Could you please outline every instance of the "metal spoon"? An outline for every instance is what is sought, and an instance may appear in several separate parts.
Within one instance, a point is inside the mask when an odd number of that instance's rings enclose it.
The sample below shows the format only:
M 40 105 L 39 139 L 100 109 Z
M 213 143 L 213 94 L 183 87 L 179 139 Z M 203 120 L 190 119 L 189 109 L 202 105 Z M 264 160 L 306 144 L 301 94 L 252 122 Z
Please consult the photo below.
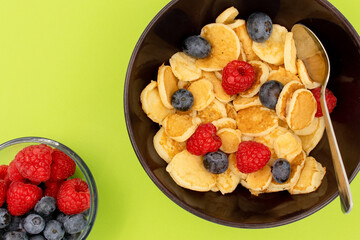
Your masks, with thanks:
M 297 57 L 303 61 L 308 71 L 309 76 L 312 80 L 322 84 L 320 101 L 323 114 L 333 162 L 338 187 L 340 195 L 340 199 L 343 212 L 347 214 L 351 211 L 353 204 L 349 183 L 335 135 L 329 114 L 325 98 L 325 90 L 329 80 L 330 70 L 330 65 L 328 56 L 322 44 L 315 34 L 307 27 L 301 24 L 295 24 L 292 28 L 293 37 L 294 39 L 297 51 Z

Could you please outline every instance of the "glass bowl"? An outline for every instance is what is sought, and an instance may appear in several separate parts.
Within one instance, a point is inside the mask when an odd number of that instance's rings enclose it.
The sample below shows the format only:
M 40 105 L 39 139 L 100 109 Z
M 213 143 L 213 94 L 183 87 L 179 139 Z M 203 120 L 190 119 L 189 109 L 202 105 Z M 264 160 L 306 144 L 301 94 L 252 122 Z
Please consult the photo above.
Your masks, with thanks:
M 66 146 L 56 141 L 50 139 L 39 137 L 24 137 L 11 140 L 4 143 L 0 144 L 0 164 L 9 164 L 14 158 L 17 153 L 24 148 L 31 145 L 45 144 L 61 151 L 70 157 L 76 164 L 76 169 L 75 173 L 72 177 L 80 178 L 86 181 L 88 185 L 90 193 L 90 197 L 91 201 L 90 206 L 89 213 L 87 217 L 87 222 L 86 226 L 79 236 L 79 240 L 87 238 L 94 224 L 97 212 L 98 204 L 98 196 L 95 181 L 91 172 L 83 160 L 72 150 Z

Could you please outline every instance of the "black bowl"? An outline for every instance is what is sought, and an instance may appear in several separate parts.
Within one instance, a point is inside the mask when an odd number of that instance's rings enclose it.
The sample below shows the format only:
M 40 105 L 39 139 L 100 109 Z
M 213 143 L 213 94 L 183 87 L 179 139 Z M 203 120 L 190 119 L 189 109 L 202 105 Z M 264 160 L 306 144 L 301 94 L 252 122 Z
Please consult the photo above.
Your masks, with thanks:
M 326 0 L 174 0 L 161 10 L 148 26 L 140 38 L 135 48 L 130 61 L 126 77 L 124 96 L 124 105 L 127 128 L 133 147 L 140 162 L 147 173 L 157 186 L 173 201 L 186 210 L 209 221 L 229 226 L 245 228 L 261 228 L 272 227 L 287 224 L 308 216 L 321 209 L 335 199 L 338 195 L 336 180 L 334 173 L 328 141 L 325 135 L 311 154 L 328 169 L 322 184 L 316 192 L 304 195 L 291 195 L 286 192 L 263 194 L 258 197 L 252 196 L 247 189 L 240 186 L 232 193 L 224 196 L 219 193 L 209 192 L 204 193 L 188 190 L 180 187 L 176 184 L 165 170 L 166 164 L 157 154 L 151 141 L 159 126 L 151 121 L 142 110 L 139 96 L 144 87 L 152 80 L 156 80 L 158 67 L 180 49 L 182 40 L 189 35 L 199 34 L 202 27 L 207 24 L 213 22 L 222 11 L 231 6 L 235 6 L 239 11 L 239 18 L 246 19 L 252 12 L 259 11 L 266 12 L 272 19 L 274 23 L 278 23 L 290 29 L 296 23 L 302 23 L 312 29 L 322 42 L 326 49 L 330 58 L 331 68 L 330 82 L 328 86 L 338 98 L 338 104 L 331 116 L 346 170 L 350 181 L 354 179 L 360 168 L 360 149 L 357 145 L 360 141 L 360 126 L 358 122 L 360 115 L 360 78 L 360 38 L 354 29 L 341 13 Z

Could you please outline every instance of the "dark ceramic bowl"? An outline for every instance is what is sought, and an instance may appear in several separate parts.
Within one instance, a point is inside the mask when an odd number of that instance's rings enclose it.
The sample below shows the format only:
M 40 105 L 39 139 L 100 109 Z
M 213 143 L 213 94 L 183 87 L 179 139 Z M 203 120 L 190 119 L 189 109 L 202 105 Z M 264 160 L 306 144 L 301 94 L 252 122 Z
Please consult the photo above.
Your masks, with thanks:
M 217 16 L 228 7 L 235 6 L 239 11 L 239 18 L 246 19 L 252 12 L 261 11 L 268 13 L 275 23 L 279 23 L 289 29 L 296 23 L 303 23 L 315 32 L 322 42 L 326 49 L 330 58 L 331 68 L 329 87 L 338 99 L 338 104 L 331 116 L 346 170 L 350 180 L 354 179 L 360 168 L 360 150 L 359 146 L 360 138 L 360 107 L 360 38 L 354 29 L 341 13 L 326 0 L 174 0 L 161 10 L 148 26 L 138 41 L 130 61 L 126 78 L 124 94 L 124 105 L 127 128 L 133 147 L 140 162 L 151 179 L 171 200 L 186 210 L 209 221 L 229 226 L 245 228 L 260 228 L 273 227 L 290 223 L 308 216 L 321 209 L 339 196 L 326 134 L 311 154 L 327 168 L 327 172 L 319 189 L 315 192 L 310 194 L 293 196 L 286 192 L 263 194 L 258 197 L 252 196 L 247 189 L 240 186 L 232 193 L 224 196 L 219 193 L 209 192 L 196 192 L 179 187 L 165 170 L 166 164 L 157 154 L 151 141 L 159 126 L 151 121 L 142 110 L 139 96 L 144 87 L 152 80 L 156 80 L 158 67 L 180 49 L 182 40 L 189 35 L 199 34 L 203 26 L 214 21 Z

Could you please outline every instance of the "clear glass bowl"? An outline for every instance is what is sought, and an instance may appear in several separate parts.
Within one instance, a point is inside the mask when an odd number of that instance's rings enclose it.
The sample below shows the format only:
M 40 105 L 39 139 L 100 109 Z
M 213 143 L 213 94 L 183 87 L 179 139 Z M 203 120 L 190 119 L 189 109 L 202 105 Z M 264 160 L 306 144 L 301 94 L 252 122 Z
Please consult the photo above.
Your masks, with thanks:
M 66 146 L 56 141 L 50 139 L 38 137 L 23 137 L 8 141 L 0 145 L 0 164 L 9 164 L 14 158 L 17 153 L 24 148 L 31 145 L 45 144 L 49 146 L 57 149 L 63 152 L 71 158 L 73 159 L 77 166 L 76 171 L 73 177 L 80 178 L 86 181 L 89 187 L 91 203 L 90 204 L 89 214 L 87 218 L 87 224 L 78 239 L 86 239 L 90 232 L 94 224 L 97 212 L 98 204 L 98 196 L 95 181 L 89 169 L 83 160 L 72 150 Z

